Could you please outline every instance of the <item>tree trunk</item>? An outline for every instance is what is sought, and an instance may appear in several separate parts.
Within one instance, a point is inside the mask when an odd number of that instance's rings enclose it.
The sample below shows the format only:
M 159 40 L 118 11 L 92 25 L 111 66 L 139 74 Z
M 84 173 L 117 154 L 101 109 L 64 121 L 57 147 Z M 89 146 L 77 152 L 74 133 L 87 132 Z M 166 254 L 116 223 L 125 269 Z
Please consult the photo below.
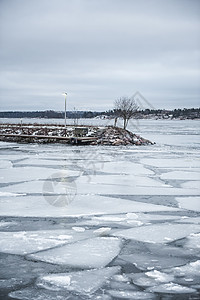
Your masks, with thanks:
M 126 118 L 124 118 L 124 131 L 126 128 L 126 124 L 127 126 L 126 122 Z

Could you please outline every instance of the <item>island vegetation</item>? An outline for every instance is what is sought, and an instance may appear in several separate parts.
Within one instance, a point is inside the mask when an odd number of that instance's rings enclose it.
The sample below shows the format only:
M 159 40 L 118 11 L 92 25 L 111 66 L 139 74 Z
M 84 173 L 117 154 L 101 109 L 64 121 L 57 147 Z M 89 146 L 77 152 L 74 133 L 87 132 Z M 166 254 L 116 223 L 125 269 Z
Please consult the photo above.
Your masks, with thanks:
M 200 108 L 185 108 L 183 109 L 176 109 L 172 110 L 160 109 L 149 109 L 141 110 L 137 109 L 134 113 L 134 118 L 139 119 L 178 119 L 182 120 L 187 119 L 200 119 Z M 51 110 L 44 111 L 0 111 L 0 118 L 33 118 L 60 119 L 64 119 L 64 112 Z M 104 111 L 98 112 L 100 111 L 66 111 L 66 117 L 74 119 L 87 118 L 116 118 L 116 107 L 112 110 Z

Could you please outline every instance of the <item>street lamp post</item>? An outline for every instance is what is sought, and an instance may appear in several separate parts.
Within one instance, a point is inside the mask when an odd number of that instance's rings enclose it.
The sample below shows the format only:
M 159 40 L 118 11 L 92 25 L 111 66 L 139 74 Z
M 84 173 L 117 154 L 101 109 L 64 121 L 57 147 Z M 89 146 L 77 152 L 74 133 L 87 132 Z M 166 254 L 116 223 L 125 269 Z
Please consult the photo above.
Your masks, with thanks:
M 66 134 L 66 103 L 67 93 L 66 92 L 62 94 L 65 96 L 65 136 Z

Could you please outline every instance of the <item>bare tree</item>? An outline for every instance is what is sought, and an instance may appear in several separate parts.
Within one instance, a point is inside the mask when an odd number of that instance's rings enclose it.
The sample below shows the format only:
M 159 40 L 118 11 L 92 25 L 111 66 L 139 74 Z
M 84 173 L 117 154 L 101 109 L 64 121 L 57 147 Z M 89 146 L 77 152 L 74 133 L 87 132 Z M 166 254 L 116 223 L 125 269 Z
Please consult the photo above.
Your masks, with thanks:
M 118 98 L 120 99 L 115 100 L 114 105 L 114 109 L 117 116 L 123 118 L 124 124 L 124 129 L 126 129 L 129 120 L 134 117 L 135 113 L 138 109 L 138 107 L 134 99 L 135 98 L 124 97 Z

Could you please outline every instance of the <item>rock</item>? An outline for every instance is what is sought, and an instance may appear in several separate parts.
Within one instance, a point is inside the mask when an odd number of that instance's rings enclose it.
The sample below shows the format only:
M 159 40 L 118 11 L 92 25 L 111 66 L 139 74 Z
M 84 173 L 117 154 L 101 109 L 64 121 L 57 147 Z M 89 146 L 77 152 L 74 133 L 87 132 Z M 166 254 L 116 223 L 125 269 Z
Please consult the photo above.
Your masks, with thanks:
M 50 125 L 46 126 L 38 125 L 27 125 L 22 127 L 13 123 L 12 125 L 7 125 L 6 127 L 3 125 L 0 126 L 0 141 L 7 141 L 25 143 L 39 143 L 43 144 L 48 143 L 69 143 L 69 140 L 75 139 L 76 137 L 74 134 L 73 128 L 69 127 L 66 131 L 62 126 L 56 125 Z M 144 145 L 155 144 L 150 141 L 139 136 L 127 130 L 117 127 L 110 126 L 101 128 L 89 126 L 88 127 L 90 130 L 90 136 L 96 137 L 96 140 L 89 140 L 85 143 L 92 145 L 111 145 L 115 146 L 122 145 Z M 68 140 L 62 139 L 57 139 L 57 137 L 64 137 L 64 136 L 68 137 Z M 38 137 L 44 134 L 44 137 Z M 83 136 L 86 137 L 87 135 Z

